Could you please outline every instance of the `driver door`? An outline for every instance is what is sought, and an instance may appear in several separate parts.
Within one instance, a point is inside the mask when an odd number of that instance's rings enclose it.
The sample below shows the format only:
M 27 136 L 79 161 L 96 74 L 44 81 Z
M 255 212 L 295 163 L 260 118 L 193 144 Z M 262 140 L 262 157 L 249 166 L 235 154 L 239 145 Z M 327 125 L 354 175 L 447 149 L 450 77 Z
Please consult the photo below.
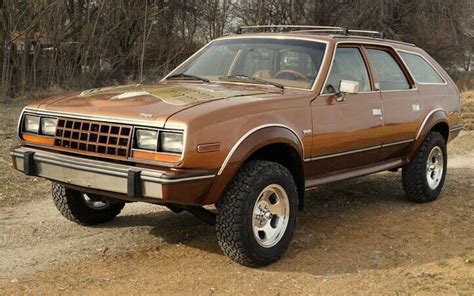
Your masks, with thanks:
M 339 46 L 336 50 L 335 56 L 322 92 L 311 104 L 313 125 L 312 150 L 312 158 L 306 161 L 306 169 L 309 179 L 314 178 L 320 181 L 309 181 L 308 186 L 315 185 L 323 179 L 337 173 L 365 166 L 376 162 L 381 144 L 381 138 L 380 133 L 383 127 L 382 108 L 382 100 L 379 92 L 375 90 L 369 69 L 366 56 L 363 48 L 357 45 L 350 46 Z M 347 80 L 359 82 L 359 92 L 353 94 L 347 93 L 341 94 L 342 99 L 338 100 L 339 86 L 341 80 Z

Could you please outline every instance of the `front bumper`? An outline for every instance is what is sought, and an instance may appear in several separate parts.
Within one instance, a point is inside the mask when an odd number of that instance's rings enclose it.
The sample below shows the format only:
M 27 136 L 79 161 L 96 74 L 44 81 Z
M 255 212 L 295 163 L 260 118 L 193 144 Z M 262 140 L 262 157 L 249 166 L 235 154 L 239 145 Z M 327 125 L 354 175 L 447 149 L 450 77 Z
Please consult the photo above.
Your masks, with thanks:
M 205 194 L 215 175 L 205 171 L 164 171 L 113 163 L 54 153 L 27 147 L 19 147 L 11 150 L 14 167 L 28 175 L 33 175 L 76 187 L 98 191 L 113 193 L 119 196 L 128 197 L 160 199 L 185 204 L 194 204 L 199 203 L 199 195 Z M 186 192 L 183 188 L 190 186 L 194 189 L 185 196 L 174 196 L 173 189 L 179 186 L 179 193 Z

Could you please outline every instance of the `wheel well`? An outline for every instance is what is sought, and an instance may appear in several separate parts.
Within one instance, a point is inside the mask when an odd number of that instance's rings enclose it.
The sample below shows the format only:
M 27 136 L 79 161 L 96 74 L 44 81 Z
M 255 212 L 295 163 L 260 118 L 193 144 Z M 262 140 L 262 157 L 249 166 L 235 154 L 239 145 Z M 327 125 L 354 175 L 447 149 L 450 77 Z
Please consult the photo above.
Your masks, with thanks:
M 449 134 L 449 128 L 448 124 L 444 122 L 439 122 L 441 123 L 437 123 L 431 130 L 431 131 L 435 131 L 440 133 L 443 137 L 445 139 L 446 143 L 448 142 Z
M 283 143 L 277 143 L 265 146 L 254 152 L 247 160 L 263 160 L 272 161 L 280 164 L 286 167 L 294 177 L 298 192 L 298 208 L 303 211 L 304 205 L 304 197 L 305 189 L 304 182 L 305 184 L 302 159 L 298 153 L 291 145 Z

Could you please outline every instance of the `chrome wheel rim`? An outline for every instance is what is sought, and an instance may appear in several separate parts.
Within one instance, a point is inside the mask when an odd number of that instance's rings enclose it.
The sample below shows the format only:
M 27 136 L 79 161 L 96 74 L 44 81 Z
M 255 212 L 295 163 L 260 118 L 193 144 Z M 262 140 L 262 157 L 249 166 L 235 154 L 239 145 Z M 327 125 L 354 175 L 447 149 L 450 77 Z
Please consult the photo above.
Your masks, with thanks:
M 253 211 L 252 226 L 254 236 L 259 245 L 266 248 L 272 247 L 278 243 L 285 233 L 289 221 L 290 209 L 288 196 L 284 188 L 277 184 L 271 184 L 264 188 L 257 198 Z
M 109 205 L 109 201 L 106 201 L 95 198 L 94 197 L 87 194 L 82 194 L 82 198 L 83 198 L 85 204 L 90 208 L 95 210 L 99 210 L 107 208 Z
M 444 167 L 444 159 L 443 152 L 439 146 L 435 146 L 431 151 L 428 157 L 426 169 L 426 175 L 428 186 L 433 190 L 437 188 L 441 181 L 443 175 Z

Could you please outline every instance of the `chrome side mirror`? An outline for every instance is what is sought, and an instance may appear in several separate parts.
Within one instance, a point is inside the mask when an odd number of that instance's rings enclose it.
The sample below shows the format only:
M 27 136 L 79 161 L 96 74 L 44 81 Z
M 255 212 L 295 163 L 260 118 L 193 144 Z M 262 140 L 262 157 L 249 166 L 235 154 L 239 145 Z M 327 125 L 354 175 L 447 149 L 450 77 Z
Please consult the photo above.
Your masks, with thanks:
M 347 80 L 341 80 L 340 83 L 339 89 L 341 93 L 348 93 L 355 94 L 359 92 L 360 86 L 359 82 Z
M 359 92 L 360 87 L 360 83 L 355 81 L 345 80 L 341 80 L 340 83 L 339 88 L 339 92 L 337 95 L 336 100 L 337 102 L 341 102 L 345 100 L 345 95 L 346 93 L 355 94 Z

